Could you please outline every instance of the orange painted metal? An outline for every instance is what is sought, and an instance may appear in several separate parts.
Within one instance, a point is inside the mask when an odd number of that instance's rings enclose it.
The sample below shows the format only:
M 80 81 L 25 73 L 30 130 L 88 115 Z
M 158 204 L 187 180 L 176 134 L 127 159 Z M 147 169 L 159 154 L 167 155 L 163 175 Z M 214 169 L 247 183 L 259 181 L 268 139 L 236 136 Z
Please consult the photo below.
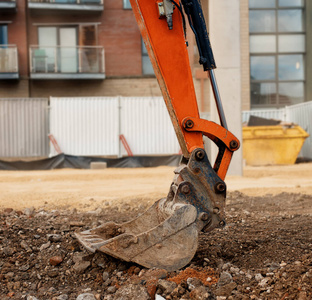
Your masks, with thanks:
M 232 157 L 233 151 L 238 150 L 239 144 L 238 139 L 230 132 L 218 124 L 205 120 L 200 119 L 188 54 L 182 23 L 182 19 L 178 9 L 175 9 L 173 15 L 173 29 L 169 30 L 166 20 L 166 18 L 159 18 L 158 4 L 159 0 L 130 0 L 131 5 L 138 24 L 156 76 L 179 142 L 184 157 L 188 158 L 191 152 L 197 148 L 204 148 L 203 141 L 203 134 L 213 140 L 219 148 L 219 157 L 215 164 L 215 170 L 220 178 L 224 179 Z M 193 120 L 194 128 L 185 128 L 183 122 L 187 119 Z M 237 149 L 232 149 L 229 143 L 233 140 L 237 141 Z
M 203 148 L 203 138 L 201 132 L 187 132 L 182 127 L 182 120 L 188 116 L 199 117 L 197 102 L 193 82 L 192 73 L 190 67 L 188 53 L 182 25 L 182 19 L 178 9 L 175 9 L 173 15 L 173 29 L 169 31 L 166 18 L 159 18 L 158 4 L 156 0 L 130 0 L 131 5 L 138 24 L 158 81 L 179 142 L 184 156 L 188 158 L 193 150 L 197 148 Z
M 223 127 L 211 121 L 206 120 L 198 118 L 186 117 L 182 122 L 184 128 L 189 132 L 200 132 L 216 143 L 219 148 L 219 152 L 221 156 L 222 155 L 220 163 L 217 158 L 214 168 L 220 178 L 224 180 L 234 151 L 238 150 L 240 146 L 239 140 L 229 131 Z M 235 147 L 232 146 L 234 141 Z M 189 128 L 188 126 L 188 122 L 190 122 Z

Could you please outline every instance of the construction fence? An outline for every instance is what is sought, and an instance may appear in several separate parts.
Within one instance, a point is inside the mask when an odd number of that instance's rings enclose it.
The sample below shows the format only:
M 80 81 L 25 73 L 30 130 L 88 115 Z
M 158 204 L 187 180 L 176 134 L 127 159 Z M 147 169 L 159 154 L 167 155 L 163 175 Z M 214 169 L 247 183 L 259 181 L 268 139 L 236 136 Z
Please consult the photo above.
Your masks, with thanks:
M 8 98 L 0 100 L 0 157 L 12 158 L 27 157 L 47 157 L 62 153 L 79 156 L 98 156 L 113 157 L 155 155 L 164 155 L 179 154 L 180 148 L 162 97 L 96 97 L 62 98 L 51 97 L 43 99 L 32 98 L 18 99 Z M 242 112 L 242 121 L 246 123 L 251 115 L 282 120 L 298 124 L 311 135 L 304 144 L 300 157 L 312 158 L 312 101 L 280 109 L 270 110 L 254 110 Z M 201 117 L 207 118 L 207 114 Z

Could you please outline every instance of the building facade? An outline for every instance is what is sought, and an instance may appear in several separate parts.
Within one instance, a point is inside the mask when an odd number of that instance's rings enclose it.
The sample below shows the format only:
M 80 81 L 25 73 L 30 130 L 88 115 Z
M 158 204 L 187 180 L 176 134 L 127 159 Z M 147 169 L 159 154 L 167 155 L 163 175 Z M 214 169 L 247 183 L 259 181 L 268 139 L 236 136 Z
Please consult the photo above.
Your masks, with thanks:
M 152 69 L 128 0 L 72 0 L 0 0 L 0 89 L 1 97 L 96 96 L 161 96 L 160 91 Z M 299 0 L 239 0 L 239 10 L 235 11 L 239 18 L 240 74 L 240 96 L 243 110 L 263 108 L 276 108 L 312 100 L 312 88 L 309 83 L 312 77 L 312 23 L 311 19 L 312 5 L 311 1 Z M 191 32 L 188 36 L 190 59 L 200 110 L 204 112 L 210 110 L 210 101 L 211 95 L 208 80 L 198 63 L 198 55 Z M 215 30 L 212 24 L 214 10 L 209 9 L 212 3 L 216 10 L 222 4 L 222 10 L 232 9 L 225 1 L 203 0 L 202 3 L 210 29 Z M 216 63 L 225 61 L 232 57 L 223 57 L 221 52 Z M 226 41 L 227 37 L 223 37 L 221 43 Z

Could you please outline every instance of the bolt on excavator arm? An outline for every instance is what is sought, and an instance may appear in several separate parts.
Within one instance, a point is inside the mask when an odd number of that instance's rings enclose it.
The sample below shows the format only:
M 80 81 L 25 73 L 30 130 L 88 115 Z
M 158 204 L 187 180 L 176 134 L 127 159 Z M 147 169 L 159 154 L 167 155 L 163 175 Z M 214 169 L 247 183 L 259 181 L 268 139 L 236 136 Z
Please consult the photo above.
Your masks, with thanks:
M 99 251 L 127 261 L 135 262 L 149 268 L 154 267 L 163 268 L 170 271 L 179 269 L 189 263 L 196 251 L 199 231 L 208 232 L 215 228 L 225 226 L 225 208 L 226 186 L 224 180 L 234 151 L 239 148 L 239 141 L 227 128 L 226 122 L 213 70 L 215 65 L 201 6 L 200 0 L 181 0 L 180 4 L 172 0 L 130 0 L 134 14 L 151 61 L 179 142 L 183 155 L 180 165 L 175 171 L 175 175 L 167 197 L 159 200 L 143 214 L 135 219 L 122 224 L 110 222 L 93 229 L 76 234 L 79 241 L 90 251 Z M 220 125 L 200 118 L 197 103 L 185 37 L 185 15 L 195 36 L 200 58 L 200 62 L 210 79 L 220 119 Z M 212 140 L 219 148 L 219 152 L 215 162 L 212 167 L 204 149 L 203 134 Z

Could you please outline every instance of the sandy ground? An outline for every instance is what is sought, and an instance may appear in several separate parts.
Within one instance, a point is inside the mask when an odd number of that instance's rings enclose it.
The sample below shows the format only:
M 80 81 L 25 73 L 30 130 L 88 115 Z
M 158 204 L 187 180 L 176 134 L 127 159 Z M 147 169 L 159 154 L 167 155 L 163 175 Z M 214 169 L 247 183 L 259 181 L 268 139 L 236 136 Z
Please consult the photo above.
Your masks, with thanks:
M 122 169 L 88 170 L 67 169 L 47 171 L 0 171 L 0 208 L 22 209 L 26 207 L 45 207 L 50 209 L 57 208 L 76 208 L 80 210 L 93 210 L 101 206 L 109 204 L 124 205 L 139 205 L 144 202 L 149 204 L 166 195 L 169 189 L 173 176 L 174 167 L 159 167 L 157 168 Z M 262 196 L 268 194 L 276 195 L 282 192 L 312 194 L 312 163 L 284 166 L 244 167 L 244 177 L 228 176 L 226 180 L 228 191 L 239 191 L 250 196 Z

